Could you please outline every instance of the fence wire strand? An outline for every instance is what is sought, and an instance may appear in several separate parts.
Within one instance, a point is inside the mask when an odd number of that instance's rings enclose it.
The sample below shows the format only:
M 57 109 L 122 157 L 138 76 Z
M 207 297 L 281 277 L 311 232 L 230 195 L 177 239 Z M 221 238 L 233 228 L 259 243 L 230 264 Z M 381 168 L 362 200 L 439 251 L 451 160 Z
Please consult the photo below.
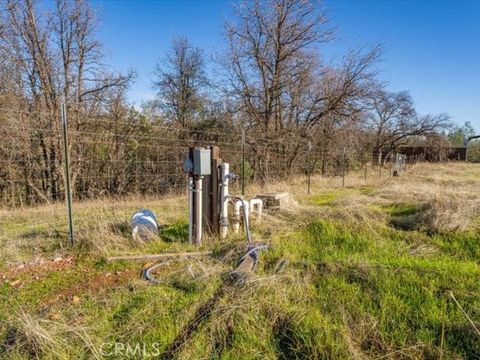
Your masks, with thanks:
M 81 206 L 82 202 L 100 200 L 110 204 L 107 210 L 99 206 L 97 214 L 90 216 L 89 211 L 76 211 L 75 226 L 79 226 L 99 216 L 114 216 L 120 212 L 127 213 L 134 210 L 127 197 L 158 198 L 172 194 L 186 194 L 187 178 L 182 164 L 190 146 L 218 146 L 222 160 L 229 163 L 232 171 L 245 176 L 239 181 L 248 188 L 253 183 L 263 184 L 273 181 L 282 181 L 299 177 L 305 179 L 305 193 L 311 178 L 316 176 L 347 177 L 340 182 L 347 186 L 350 178 L 372 177 L 372 166 L 367 164 L 373 155 L 366 152 L 358 153 L 350 149 L 343 155 L 343 143 L 327 148 L 328 154 L 324 152 L 326 147 L 305 138 L 296 138 L 288 132 L 271 139 L 246 128 L 244 148 L 242 144 L 242 129 L 229 124 L 226 129 L 186 129 L 163 123 L 159 119 L 133 120 L 129 121 L 112 119 L 105 116 L 85 116 L 71 108 L 68 112 L 68 145 L 70 175 L 74 206 Z M 54 214 L 49 222 L 15 221 L 6 217 L 0 220 L 0 226 L 7 228 L 3 233 L 16 232 L 23 234 L 31 230 L 64 230 L 67 226 L 64 210 L 66 196 L 65 185 L 65 156 L 62 150 L 63 140 L 60 114 L 0 107 L 0 133 L 9 143 L 0 149 L 0 209 L 12 207 L 55 206 Z M 185 213 L 186 204 L 171 209 L 172 213 Z M 365 168 L 365 172 L 352 176 L 351 171 Z M 405 158 L 405 165 L 417 160 Z M 383 176 L 388 174 L 388 164 Z M 245 153 L 244 163 L 242 159 L 243 149 Z

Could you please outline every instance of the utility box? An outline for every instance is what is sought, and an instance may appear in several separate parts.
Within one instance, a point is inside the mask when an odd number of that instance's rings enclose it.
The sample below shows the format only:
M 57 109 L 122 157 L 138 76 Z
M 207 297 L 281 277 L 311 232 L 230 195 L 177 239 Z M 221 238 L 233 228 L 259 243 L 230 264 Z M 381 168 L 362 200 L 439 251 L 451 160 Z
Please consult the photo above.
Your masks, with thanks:
M 198 176 L 202 176 L 211 175 L 211 149 L 195 148 L 193 152 L 193 174 Z

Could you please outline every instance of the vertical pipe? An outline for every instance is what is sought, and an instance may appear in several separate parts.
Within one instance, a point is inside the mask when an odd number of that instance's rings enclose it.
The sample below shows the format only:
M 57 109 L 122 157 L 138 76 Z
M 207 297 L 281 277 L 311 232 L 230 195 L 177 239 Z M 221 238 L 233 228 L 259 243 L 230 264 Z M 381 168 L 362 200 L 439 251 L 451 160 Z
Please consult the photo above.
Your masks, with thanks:
M 242 198 L 238 198 L 237 200 L 241 201 L 243 212 L 244 217 L 243 219 L 244 225 L 244 229 L 247 236 L 248 244 L 251 245 L 252 241 L 250 232 L 249 219 L 249 203 Z
M 221 167 L 221 192 L 220 203 L 221 201 L 220 208 L 220 232 L 221 238 L 226 238 L 228 231 L 228 196 L 229 194 L 228 185 L 229 163 L 223 163 Z
M 245 134 L 245 128 L 242 128 L 241 142 L 242 150 L 242 182 L 241 186 L 242 190 L 242 195 L 246 194 L 245 193 Z
M 67 120 L 66 107 L 65 102 L 61 102 L 61 120 L 63 136 L 64 150 L 64 167 L 66 187 L 66 193 L 67 211 L 69 230 L 69 238 L 71 245 L 74 245 L 74 235 L 73 220 L 72 197 L 70 181 L 69 160 L 68 144 L 67 129 Z
M 250 213 L 256 212 L 256 215 L 258 219 L 260 219 L 262 215 L 263 209 L 263 201 L 260 199 L 256 198 L 249 200 L 249 205 Z M 256 207 L 256 211 L 255 209 Z
M 193 193 L 193 177 L 189 177 L 188 180 L 188 187 L 189 207 L 189 231 L 188 236 L 189 244 L 193 244 Z
M 201 245 L 202 243 L 202 186 L 202 177 L 197 176 L 195 180 L 195 209 L 194 213 L 195 219 L 195 245 Z
M 312 170 L 311 167 L 311 155 L 312 145 L 310 139 L 308 142 L 307 167 L 308 167 L 307 177 L 307 194 L 310 194 L 311 192 L 311 174 Z
M 240 207 L 242 206 L 242 202 L 239 200 L 235 200 L 233 206 L 234 211 L 233 218 L 233 226 L 232 226 L 234 234 L 238 234 L 240 226 L 241 219 L 240 212 Z

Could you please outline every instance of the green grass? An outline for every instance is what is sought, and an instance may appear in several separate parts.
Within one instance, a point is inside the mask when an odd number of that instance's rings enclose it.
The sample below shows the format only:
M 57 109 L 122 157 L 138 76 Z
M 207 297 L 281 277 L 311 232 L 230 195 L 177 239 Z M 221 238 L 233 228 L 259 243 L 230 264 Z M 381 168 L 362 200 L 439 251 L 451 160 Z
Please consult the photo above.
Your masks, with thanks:
M 332 205 L 336 200 L 340 199 L 357 194 L 364 195 L 368 195 L 374 192 L 374 188 L 370 186 L 359 186 L 357 187 L 353 187 L 343 188 L 328 190 L 323 190 L 317 193 L 306 198 L 306 202 L 313 205 L 320 206 Z
M 132 242 L 125 217 L 118 215 L 116 222 L 110 217 L 92 231 L 89 220 L 76 219 L 80 223 L 78 238 L 89 243 L 61 253 L 75 257 L 73 264 L 55 265 L 52 261 L 32 269 L 14 271 L 5 261 L 0 269 L 9 279 L 0 283 L 0 358 L 91 358 L 119 347 L 142 345 L 140 350 L 166 358 L 255 359 L 342 359 L 354 358 L 425 359 L 472 359 L 480 358 L 480 339 L 464 314 L 451 297 L 451 292 L 472 321 L 480 322 L 480 236 L 473 228 L 462 232 L 424 231 L 421 226 L 406 230 L 392 226 L 391 218 L 414 218 L 422 208 L 424 202 L 390 200 L 374 201 L 378 188 L 361 187 L 354 189 L 332 189 L 304 197 L 297 212 L 276 213 L 252 224 L 255 238 L 269 243 L 272 248 L 261 253 L 259 267 L 244 283 L 232 283 L 224 279 L 245 250 L 243 234 L 233 235 L 226 240 L 209 239 L 203 248 L 213 250 L 213 257 L 176 263 L 159 274 L 167 281 L 154 286 L 141 279 L 142 264 L 130 261 L 108 262 L 104 258 L 111 254 L 127 253 L 132 254 L 195 250 L 185 242 L 188 235 L 184 214 L 174 215 L 162 211 L 162 201 L 158 200 L 155 209 L 165 221 L 159 237 L 150 243 L 140 244 Z M 42 229 L 27 239 L 21 234 L 18 239 L 25 258 L 35 253 L 52 255 L 65 247 L 65 234 L 51 237 Z M 331 206 L 337 199 L 348 199 L 357 195 L 372 196 L 372 204 L 352 210 L 348 203 Z M 370 208 L 383 213 L 377 218 L 336 216 L 346 211 L 363 213 Z M 127 356 L 123 347 L 120 355 L 105 358 L 139 358 L 139 352 Z M 49 244 L 36 250 L 27 248 L 31 239 L 34 244 Z M 188 267 L 201 275 L 193 278 L 188 275 Z
M 420 211 L 421 211 L 421 207 L 419 204 L 413 203 L 396 203 L 398 204 L 393 204 L 385 206 L 384 208 L 387 213 L 392 216 L 396 217 L 400 217 L 413 215 Z

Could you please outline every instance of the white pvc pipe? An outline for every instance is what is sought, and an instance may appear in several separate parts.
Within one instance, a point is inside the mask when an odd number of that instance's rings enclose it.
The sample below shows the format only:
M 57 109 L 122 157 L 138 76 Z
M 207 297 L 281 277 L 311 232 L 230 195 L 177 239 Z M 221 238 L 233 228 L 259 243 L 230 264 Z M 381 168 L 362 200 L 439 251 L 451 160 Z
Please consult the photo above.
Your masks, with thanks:
M 245 201 L 245 202 L 241 200 L 235 200 L 233 204 L 234 210 L 234 220 L 233 227 L 234 233 L 238 233 L 239 231 L 241 219 L 240 212 L 240 208 L 244 206 L 242 205 L 245 204 L 245 213 L 248 218 L 249 214 L 249 203 Z M 244 219 L 244 221 L 249 221 L 245 219 Z
M 233 222 L 232 227 L 235 234 L 236 234 L 239 232 L 240 224 L 240 212 L 241 202 L 237 200 L 233 202 L 233 207 L 234 211 L 233 218 L 234 219 Z
M 189 207 L 189 230 L 188 237 L 189 245 L 193 243 L 193 192 L 193 178 L 189 177 L 188 183 L 188 187 Z
M 222 184 L 221 182 L 220 211 L 220 234 L 221 238 L 226 238 L 228 231 L 228 198 L 229 192 L 228 187 L 229 179 L 228 181 L 229 168 L 229 164 L 224 162 L 221 166 L 221 178 Z
M 258 218 L 260 218 L 262 214 L 263 210 L 263 202 L 262 200 L 258 198 L 254 198 L 249 201 L 249 205 L 250 211 L 251 213 L 255 212 L 256 213 Z
M 248 202 L 243 199 L 243 197 L 240 197 L 232 195 L 233 196 L 229 196 L 234 202 L 238 201 L 242 203 L 243 212 L 244 216 L 243 221 L 244 225 L 244 229 L 246 233 L 249 246 L 252 242 L 251 235 L 249 225 L 249 221 L 248 206 L 249 208 Z
M 195 227 L 195 245 L 201 245 L 202 241 L 202 178 L 198 176 L 195 180 L 195 222 L 196 226 Z

